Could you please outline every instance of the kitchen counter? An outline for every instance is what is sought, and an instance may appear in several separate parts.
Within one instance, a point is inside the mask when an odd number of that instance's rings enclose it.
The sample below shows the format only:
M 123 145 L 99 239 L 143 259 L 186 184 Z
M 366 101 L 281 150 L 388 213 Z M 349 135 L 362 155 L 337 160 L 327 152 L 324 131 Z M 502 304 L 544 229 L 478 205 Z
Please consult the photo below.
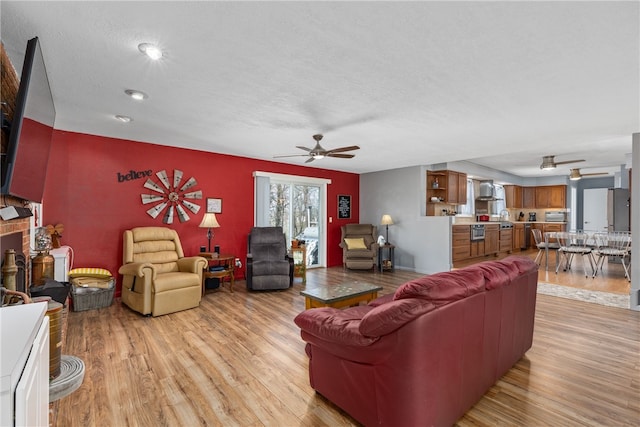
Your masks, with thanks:
M 463 219 L 457 219 L 452 225 L 478 225 L 497 224 L 499 225 L 502 221 L 466 221 Z M 543 221 L 503 221 L 505 222 L 510 222 L 514 224 L 553 224 L 566 225 L 568 222 L 561 222 L 553 221 L 555 222 Z

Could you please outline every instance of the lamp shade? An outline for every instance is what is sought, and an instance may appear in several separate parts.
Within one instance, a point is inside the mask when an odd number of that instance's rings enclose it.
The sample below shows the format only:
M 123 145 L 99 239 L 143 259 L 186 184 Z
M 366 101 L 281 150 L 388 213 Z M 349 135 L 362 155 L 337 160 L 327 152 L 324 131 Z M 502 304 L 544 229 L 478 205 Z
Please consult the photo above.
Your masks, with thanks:
M 389 214 L 385 214 L 382 216 L 381 223 L 383 225 L 392 225 L 394 224 L 392 219 L 390 215 Z
M 216 228 L 220 227 L 220 225 L 217 220 L 215 213 L 205 213 L 199 227 L 204 228 Z

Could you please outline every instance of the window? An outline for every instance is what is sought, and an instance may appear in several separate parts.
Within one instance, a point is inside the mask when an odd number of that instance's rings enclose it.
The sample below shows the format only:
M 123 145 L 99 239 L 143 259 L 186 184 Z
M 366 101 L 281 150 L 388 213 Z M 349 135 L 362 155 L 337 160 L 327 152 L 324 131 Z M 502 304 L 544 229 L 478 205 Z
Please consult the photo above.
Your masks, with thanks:
M 459 206 L 459 214 L 464 215 L 473 216 L 475 211 L 475 194 L 474 189 L 473 180 L 468 178 L 467 181 L 467 204 Z

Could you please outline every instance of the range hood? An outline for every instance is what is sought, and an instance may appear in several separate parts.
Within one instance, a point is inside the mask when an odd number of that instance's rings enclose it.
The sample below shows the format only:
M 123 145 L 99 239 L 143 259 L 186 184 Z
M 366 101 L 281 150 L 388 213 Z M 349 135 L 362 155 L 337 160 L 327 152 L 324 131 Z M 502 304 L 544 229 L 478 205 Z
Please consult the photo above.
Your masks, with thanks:
M 476 201 L 493 201 L 498 200 L 495 196 L 495 191 L 494 186 L 492 180 L 484 180 L 479 182 L 479 186 L 478 197 L 476 197 Z

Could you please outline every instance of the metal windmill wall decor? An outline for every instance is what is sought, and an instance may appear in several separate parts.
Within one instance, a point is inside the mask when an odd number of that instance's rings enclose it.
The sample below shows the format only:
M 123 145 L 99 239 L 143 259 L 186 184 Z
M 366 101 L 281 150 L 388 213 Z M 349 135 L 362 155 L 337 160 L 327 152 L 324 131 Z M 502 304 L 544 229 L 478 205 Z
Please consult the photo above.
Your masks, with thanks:
M 185 222 L 190 220 L 187 210 L 196 215 L 201 207 L 193 201 L 202 199 L 202 190 L 190 190 L 197 185 L 197 181 L 192 176 L 182 184 L 183 172 L 174 168 L 172 180 L 170 180 L 166 170 L 161 170 L 155 174 L 159 180 L 159 183 L 155 182 L 149 177 L 143 187 L 154 192 L 141 194 L 142 203 L 146 205 L 154 203 L 155 205 L 146 211 L 153 218 L 157 218 L 164 210 L 163 223 L 168 224 L 172 224 L 176 215 L 181 223 Z

